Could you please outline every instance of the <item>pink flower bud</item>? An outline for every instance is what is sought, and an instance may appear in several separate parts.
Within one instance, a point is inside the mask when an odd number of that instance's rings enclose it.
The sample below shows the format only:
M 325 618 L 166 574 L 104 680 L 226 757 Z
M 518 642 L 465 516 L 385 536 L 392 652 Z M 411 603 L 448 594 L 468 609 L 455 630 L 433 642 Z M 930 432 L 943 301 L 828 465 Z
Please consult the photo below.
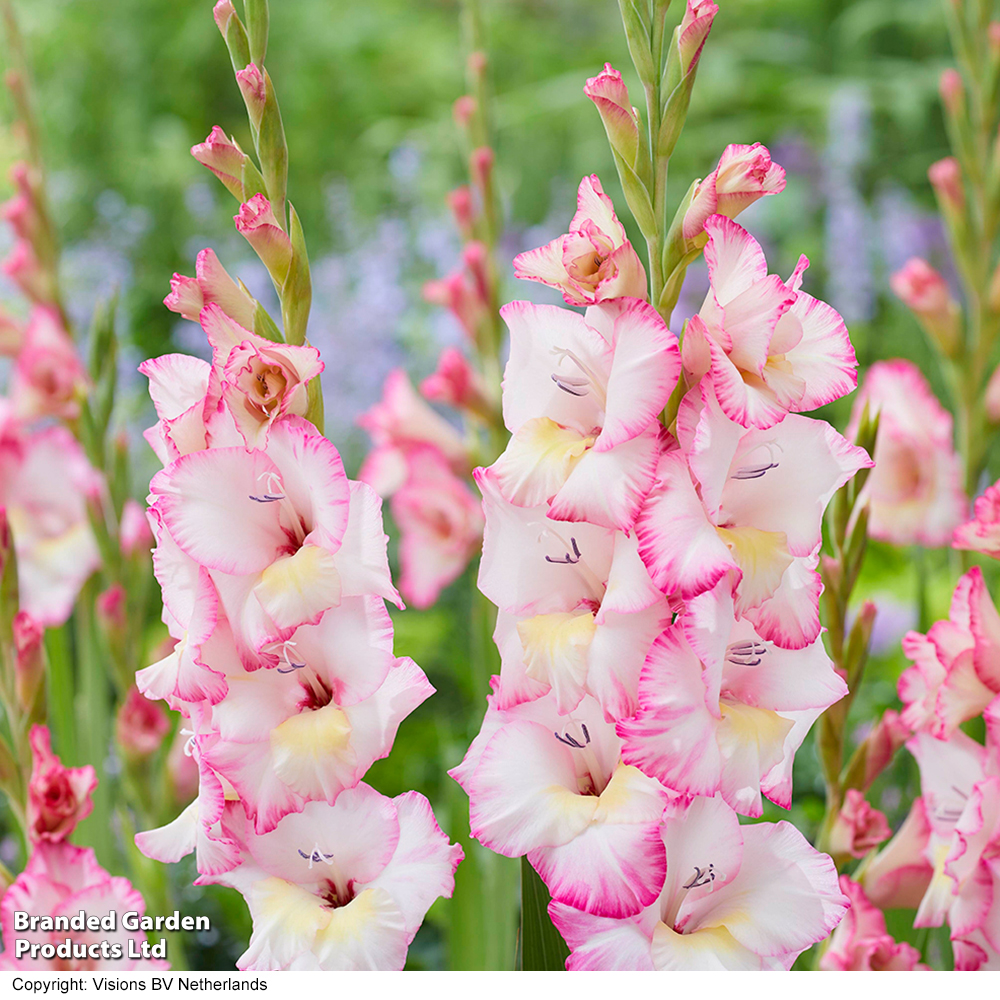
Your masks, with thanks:
M 148 757 L 158 749 L 171 727 L 169 717 L 159 702 L 148 699 L 133 685 L 117 713 L 115 733 L 117 742 L 126 755 L 133 758 Z
M 215 126 L 205 141 L 192 147 L 191 154 L 200 163 L 212 171 L 235 197 L 242 201 L 243 197 L 242 170 L 247 158 L 234 139 L 229 138 L 220 127 Z
M 714 18 L 718 11 L 718 5 L 710 0 L 688 0 L 686 10 L 678 29 L 678 46 L 682 72 L 684 76 L 696 67 L 706 40 L 711 29 Z
M 279 288 L 284 285 L 291 263 L 293 252 L 291 241 L 280 225 L 272 210 L 270 202 L 263 194 L 258 193 L 248 202 L 242 205 L 239 212 L 234 218 L 237 230 L 248 240 L 266 267 Z
M 213 16 L 221 33 L 225 38 L 231 18 L 235 16 L 236 12 L 231 0 L 218 0 L 213 9 Z
M 620 72 L 614 69 L 610 63 L 606 63 L 602 72 L 593 78 L 589 78 L 584 88 L 584 94 L 593 101 L 600 114 L 611 146 L 630 166 L 635 163 L 639 142 L 639 123 L 637 114 L 630 101 L 628 91 Z
M 488 250 L 482 242 L 473 240 L 467 243 L 463 249 L 462 255 L 464 263 L 473 280 L 475 292 L 481 300 L 484 306 L 488 304 L 490 297 L 489 287 L 491 282 L 488 274 L 489 262 Z
M 15 683 L 18 702 L 23 712 L 30 715 L 45 676 L 44 637 L 44 626 L 23 609 L 15 615 L 12 626 L 15 654 Z
M 859 859 L 891 836 L 892 832 L 884 814 L 870 805 L 860 790 L 851 788 L 847 791 L 844 803 L 836 819 L 830 835 L 829 847 L 831 855 L 836 856 L 848 855 Z
M 235 282 L 224 268 L 213 250 L 206 248 L 199 253 L 196 260 L 196 278 L 191 278 L 175 273 L 171 281 L 171 293 L 163 300 L 167 308 L 194 322 L 199 322 L 201 312 L 207 305 L 216 304 L 233 320 L 246 329 L 252 329 L 255 306 L 255 301 Z
M 256 64 L 250 62 L 245 69 L 235 72 L 237 82 L 245 102 L 250 120 L 255 128 L 259 128 L 262 118 L 266 101 L 266 84 L 264 76 Z
M 477 50 L 470 53 L 467 60 L 467 67 L 470 73 L 477 77 L 481 77 L 485 74 L 488 63 L 488 58 L 485 52 Z
M 25 331 L 23 326 L 4 311 L 0 309 L 0 355 L 7 356 L 14 356 L 21 350 L 24 340 Z
M 932 164 L 928 171 L 928 177 L 935 191 L 943 206 L 956 212 L 964 210 L 965 199 L 960 166 L 955 157 L 947 157 Z
M 28 834 L 32 843 L 46 842 L 57 843 L 69 837 L 78 823 L 89 815 L 93 807 L 91 795 L 97 784 L 97 778 L 93 767 L 66 768 L 52 751 L 48 727 L 35 725 L 28 736 L 33 755 L 33 763 L 28 792 L 27 812 Z
M 453 105 L 453 115 L 456 125 L 462 129 L 468 129 L 472 118 L 476 111 L 476 101 L 471 95 L 463 95 L 456 100 Z
M 54 296 L 51 277 L 42 267 L 31 244 L 27 240 L 18 239 L 6 258 L 0 264 L 0 268 L 20 289 L 28 298 L 39 304 L 50 303 Z
M 448 193 L 446 197 L 447 202 L 453 214 L 459 232 L 465 240 L 471 239 L 474 227 L 474 205 L 471 189 L 464 185 Z
M 898 712 L 892 709 L 887 709 L 878 723 L 866 739 L 866 749 L 865 770 L 863 790 L 867 790 L 878 776 L 891 762 L 896 753 L 912 734 L 908 726 L 902 722 Z
M 891 276 L 890 283 L 892 290 L 918 317 L 932 339 L 949 357 L 957 346 L 960 332 L 960 307 L 951 295 L 946 282 L 940 274 L 924 260 L 912 257 L 902 268 Z
M 948 113 L 953 117 L 960 115 L 963 109 L 964 101 L 964 87 L 960 73 L 955 68 L 948 68 L 940 75 L 939 88 L 942 101 Z
M 481 191 L 485 191 L 489 188 L 495 156 L 493 151 L 490 147 L 485 146 L 475 149 L 470 156 L 470 171 L 476 187 Z
M 994 371 L 990 378 L 986 388 L 984 400 L 986 412 L 990 420 L 994 423 L 1000 423 L 1000 365 Z
M 115 583 L 98 595 L 95 604 L 97 618 L 108 631 L 123 631 L 126 624 L 126 592 L 120 583 Z
M 442 279 L 427 282 L 423 287 L 423 297 L 428 302 L 448 309 L 455 315 L 470 338 L 474 339 L 486 315 L 483 299 L 477 292 L 463 270 L 458 270 Z
M 1000 58 L 1000 22 L 992 21 L 987 28 L 987 41 L 991 55 L 995 58 Z
M 769 149 L 756 142 L 752 145 L 731 145 L 726 147 L 714 172 L 699 183 L 683 221 L 683 235 L 688 241 L 703 231 L 705 222 L 712 214 L 720 214 L 732 219 L 763 196 L 783 192 L 786 183 L 785 172 L 781 166 L 772 162 Z
M 154 538 L 145 509 L 139 503 L 132 499 L 127 499 L 124 504 L 119 529 L 119 538 L 121 551 L 124 556 L 129 557 L 141 552 L 149 552 L 154 544 Z
M 482 377 L 469 363 L 465 356 L 456 347 L 448 347 L 440 354 L 436 371 L 421 382 L 420 391 L 426 399 L 479 413 L 489 412 L 485 384 Z

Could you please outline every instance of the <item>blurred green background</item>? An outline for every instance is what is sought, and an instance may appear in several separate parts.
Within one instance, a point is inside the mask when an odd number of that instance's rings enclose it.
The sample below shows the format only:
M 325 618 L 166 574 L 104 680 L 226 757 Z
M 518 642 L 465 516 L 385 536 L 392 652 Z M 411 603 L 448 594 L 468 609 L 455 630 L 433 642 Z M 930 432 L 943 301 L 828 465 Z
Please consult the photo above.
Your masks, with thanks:
M 764 243 L 773 270 L 787 275 L 803 252 L 813 261 L 804 286 L 844 313 L 862 365 L 883 357 L 911 357 L 941 389 L 917 325 L 888 293 L 887 275 L 916 253 L 950 272 L 925 168 L 947 152 L 936 84 L 950 56 L 940 0 L 724 0 L 702 60 L 687 126 L 671 166 L 672 194 L 678 200 L 694 177 L 707 175 L 726 143 L 762 141 L 789 173 L 786 193 L 760 202 L 741 219 Z M 448 0 L 298 0 L 273 6 L 268 65 L 279 96 L 290 150 L 289 192 L 307 231 L 315 291 L 310 336 L 324 354 L 328 435 L 343 449 L 349 472 L 356 472 L 366 444 L 353 419 L 376 399 L 387 370 L 402 363 L 417 377 L 430 372 L 439 349 L 462 338 L 450 318 L 420 302 L 420 285 L 454 266 L 460 248 L 442 199 L 464 173 L 450 105 L 464 90 L 458 3 Z M 52 195 L 65 246 L 66 289 L 76 321 L 85 324 L 97 298 L 121 290 L 122 366 L 135 401 L 121 416 L 150 472 L 155 465 L 137 433 L 152 421 L 134 365 L 167 350 L 205 351 L 201 332 L 162 307 L 172 271 L 192 274 L 195 252 L 208 245 L 267 302 L 267 278 L 231 224 L 237 204 L 187 152 L 217 123 L 250 147 L 244 108 L 207 0 L 21 0 L 15 2 L 32 63 Z M 504 261 L 565 231 L 581 175 L 596 172 L 618 205 L 624 205 L 600 120 L 581 87 L 610 60 L 636 91 L 615 0 L 482 0 L 496 103 L 498 177 L 505 211 Z M 443 771 L 458 761 L 481 716 L 468 671 L 470 580 L 455 584 L 433 610 L 397 615 L 397 652 L 415 657 L 440 692 L 403 724 L 391 759 L 375 765 L 369 779 L 389 795 L 413 787 L 430 795 L 446 829 L 456 790 Z M 898 640 L 906 629 L 944 612 L 957 571 L 942 553 L 920 557 L 875 546 L 860 592 L 880 605 L 870 683 L 851 716 L 866 721 L 892 702 L 902 660 Z M 185 905 L 219 913 L 218 929 L 202 940 L 194 965 L 226 967 L 241 950 L 247 929 L 242 901 L 229 892 L 192 888 L 190 863 L 176 875 Z M 809 744 L 798 755 L 793 820 L 809 835 L 822 814 L 822 780 Z M 878 783 L 874 800 L 896 825 L 914 794 L 917 770 L 906 758 Z M 445 909 L 437 906 L 411 951 L 411 966 L 440 966 Z M 694 267 L 678 313 L 695 312 L 707 279 Z M 554 301 L 541 286 L 516 282 L 508 273 L 505 297 Z M 843 429 L 850 400 L 823 415 Z M 17 155 L 9 136 L 0 133 L 3 161 Z

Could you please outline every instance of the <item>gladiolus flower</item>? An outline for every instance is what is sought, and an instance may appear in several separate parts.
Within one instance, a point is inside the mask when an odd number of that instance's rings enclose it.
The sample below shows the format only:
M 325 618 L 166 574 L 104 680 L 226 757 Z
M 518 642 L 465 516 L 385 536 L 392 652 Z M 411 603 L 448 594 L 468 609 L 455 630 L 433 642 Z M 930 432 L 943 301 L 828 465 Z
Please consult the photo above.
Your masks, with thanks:
M 880 908 L 917 908 L 929 884 L 934 870 L 924 854 L 930 834 L 927 807 L 919 796 L 914 802 L 907 817 L 891 841 L 865 867 L 862 882 L 869 899 Z
M 255 128 L 259 128 L 262 118 L 267 97 L 267 80 L 265 75 L 256 64 L 250 63 L 243 69 L 236 72 L 236 80 L 245 102 L 250 120 Z
M 32 727 L 29 737 L 33 759 L 31 776 L 28 791 L 27 816 L 29 837 L 32 843 L 46 842 L 57 843 L 68 838 L 79 822 L 89 815 L 93 807 L 91 794 L 98 784 L 94 767 L 66 768 L 52 751 L 48 727 L 36 725 Z
M 647 295 L 645 270 L 614 212 L 611 200 L 606 196 L 595 174 L 581 180 L 578 195 L 578 211 L 570 222 L 569 233 L 538 249 L 519 254 L 514 260 L 515 275 L 520 278 L 538 281 L 559 289 L 567 303 L 574 305 L 588 305 L 623 296 L 645 299 Z
M 964 85 L 960 73 L 955 69 L 949 67 L 942 72 L 939 83 L 939 88 L 942 101 L 949 115 L 956 117 L 962 113 L 964 104 Z
M 23 239 L 18 239 L 8 255 L 0 264 L 0 268 L 20 289 L 27 297 L 37 304 L 42 305 L 50 304 L 54 297 L 52 278 L 41 265 L 31 244 Z
M 855 858 L 860 858 L 889 838 L 892 832 L 884 814 L 870 805 L 858 789 L 851 788 L 847 790 L 845 801 L 840 810 L 830 834 L 830 853 L 835 856 L 848 855 Z
M 830 858 L 815 851 L 794 827 L 785 822 L 740 826 L 734 813 L 719 799 L 696 798 L 688 804 L 682 799 L 666 810 L 661 835 L 667 858 L 666 877 L 656 900 L 636 915 L 623 919 L 608 919 L 553 901 L 548 912 L 572 950 L 566 966 L 571 970 L 709 971 L 720 970 L 780 970 L 789 968 L 798 954 L 830 933 L 846 911 L 850 901 L 839 891 L 836 869 Z
M 962 488 L 960 462 L 952 444 L 952 418 L 934 396 L 925 378 L 910 361 L 879 361 L 870 368 L 854 404 L 848 436 L 853 436 L 865 404 L 880 416 L 874 455 L 875 465 L 865 485 L 863 494 L 870 501 L 869 532 L 872 537 L 899 545 L 921 544 L 930 547 L 946 546 L 965 515 L 966 503 Z
M 972 520 L 956 528 L 953 535 L 952 544 L 953 548 L 975 551 L 1000 560 L 1000 481 L 985 490 L 983 494 L 974 501 L 974 516 Z
M 688 0 L 685 13 L 677 30 L 677 39 L 682 75 L 685 75 L 695 69 L 718 9 L 718 5 L 710 0 Z
M 253 326 L 255 304 L 253 299 L 233 280 L 222 266 L 213 250 L 206 248 L 199 253 L 196 259 L 196 278 L 191 278 L 175 273 L 171 281 L 171 293 L 163 300 L 167 308 L 193 322 L 199 322 L 202 311 L 207 305 L 216 304 L 231 319 L 242 327 L 252 330 Z
M 407 950 L 430 904 L 440 896 L 450 897 L 454 888 L 454 872 L 464 853 L 440 831 L 426 798 L 412 791 L 390 800 L 364 784 L 342 794 L 334 806 L 313 802 L 299 815 L 285 817 L 272 832 L 258 836 L 248 826 L 243 837 L 243 864 L 233 872 L 210 880 L 237 888 L 247 899 L 255 927 L 247 950 L 236 963 L 241 970 L 402 970 Z
M 156 752 L 170 729 L 170 721 L 166 713 L 159 703 L 143 696 L 137 687 L 133 686 L 117 712 L 115 733 L 117 743 L 127 755 L 138 758 L 147 757 Z
M 919 962 L 920 953 L 909 944 L 897 942 L 888 934 L 883 912 L 872 904 L 859 884 L 844 874 L 840 879 L 840 888 L 850 901 L 851 906 L 845 917 L 834 931 L 829 948 L 821 959 L 821 968 L 827 971 L 926 971 L 927 967 Z
M 86 371 L 56 310 L 49 306 L 36 306 L 33 310 L 25 331 L 24 341 L 15 363 L 11 387 L 11 399 L 15 414 L 25 420 L 51 416 L 72 420 L 79 416 L 81 399 L 90 384 Z
M 903 638 L 903 651 L 915 664 L 903 672 L 898 683 L 899 695 L 904 705 L 901 720 L 914 731 L 925 729 L 940 739 L 947 739 L 961 723 L 979 715 L 1000 692 L 1000 618 L 993 603 L 979 567 L 974 567 L 960 579 L 952 598 L 949 619 L 934 623 L 926 635 L 911 631 Z
M 36 697 L 41 689 L 45 678 L 44 629 L 43 625 L 35 620 L 26 611 L 19 611 L 14 617 L 12 624 L 15 658 L 15 685 L 18 702 L 26 717 L 31 717 L 35 710 Z
M 143 552 L 147 553 L 153 548 L 154 538 L 145 511 L 139 503 L 131 499 L 127 499 L 124 504 L 119 529 L 119 540 L 122 553 L 127 557 Z
M 0 969 L 16 971 L 159 971 L 170 967 L 163 960 L 128 958 L 147 943 L 145 932 L 124 930 L 26 931 L 15 929 L 15 912 L 28 912 L 34 916 L 62 918 L 68 922 L 82 911 L 95 915 L 133 912 L 141 917 L 145 912 L 145 904 L 140 894 L 125 878 L 112 876 L 99 865 L 93 850 L 60 842 L 36 844 L 25 868 L 4 895 L 0 908 L 5 950 L 0 955 Z M 41 947 L 33 958 L 29 952 L 18 957 L 15 952 L 15 942 L 20 939 Z M 123 958 L 109 958 L 102 941 L 120 947 Z
M 420 391 L 425 398 L 433 402 L 442 403 L 481 415 L 489 414 L 491 408 L 488 399 L 488 389 L 482 375 L 471 366 L 463 353 L 456 348 L 450 347 L 444 349 L 439 357 L 436 371 L 421 382 Z
M 928 171 L 928 177 L 943 208 L 948 212 L 957 213 L 964 211 L 965 199 L 961 168 L 957 160 L 953 157 L 947 157 L 932 164 Z
M 683 222 L 683 237 L 689 241 L 703 231 L 705 222 L 714 213 L 733 219 L 742 211 L 764 196 L 782 192 L 785 187 L 785 170 L 772 161 L 768 149 L 759 143 L 751 145 L 728 145 L 724 151 L 715 170 L 706 179 L 699 181 Z

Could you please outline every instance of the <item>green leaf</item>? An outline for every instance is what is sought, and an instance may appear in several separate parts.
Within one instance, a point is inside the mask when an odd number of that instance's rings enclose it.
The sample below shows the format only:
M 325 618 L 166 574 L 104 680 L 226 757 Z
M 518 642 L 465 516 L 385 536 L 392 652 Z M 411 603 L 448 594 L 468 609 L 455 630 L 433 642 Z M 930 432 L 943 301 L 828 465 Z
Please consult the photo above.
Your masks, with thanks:
M 628 205 L 643 235 L 648 239 L 656 238 L 656 224 L 652 203 L 646 187 L 631 166 L 613 149 L 613 155 Z
M 251 60 L 262 68 L 265 59 L 267 47 L 269 27 L 269 17 L 268 0 L 245 0 L 245 5 Z
M 234 14 L 230 20 L 225 35 L 225 40 L 230 56 L 234 72 L 242 70 L 251 62 L 249 42 L 245 28 L 238 16 Z
M 293 252 L 288 275 L 281 291 L 282 313 L 286 343 L 299 345 L 304 343 L 311 302 L 311 282 L 309 264 L 304 235 L 299 218 L 293 206 L 289 205 L 290 220 L 289 231 Z
M 547 909 L 550 898 L 547 888 L 524 856 L 521 861 L 522 906 L 519 968 L 525 971 L 560 971 L 565 969 L 565 962 L 569 955 L 569 949 L 551 921 Z

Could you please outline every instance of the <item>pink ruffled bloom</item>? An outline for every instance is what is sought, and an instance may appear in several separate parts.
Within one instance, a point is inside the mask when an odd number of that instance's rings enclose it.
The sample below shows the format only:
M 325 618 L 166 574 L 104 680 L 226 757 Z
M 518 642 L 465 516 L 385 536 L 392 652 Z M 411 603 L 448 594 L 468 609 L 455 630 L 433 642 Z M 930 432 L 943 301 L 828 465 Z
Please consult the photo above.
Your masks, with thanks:
M 68 838 L 78 823 L 89 815 L 93 807 L 91 794 L 98 784 L 94 767 L 66 768 L 51 750 L 50 734 L 47 726 L 32 726 L 29 737 L 33 756 L 32 770 L 28 791 L 27 815 L 28 831 L 32 843 L 58 843 Z
M 127 755 L 138 758 L 147 757 L 157 751 L 171 727 L 170 720 L 166 712 L 160 704 L 143 696 L 137 687 L 133 686 L 117 712 L 115 733 L 117 742 Z
M 32 312 L 25 331 L 24 341 L 15 363 L 11 384 L 11 400 L 15 414 L 24 421 L 44 417 L 56 417 L 72 421 L 79 416 L 81 401 L 89 385 L 87 373 L 57 311 L 51 306 L 36 306 Z
M 252 329 L 255 304 L 253 299 L 233 280 L 222 266 L 213 250 L 207 248 L 199 252 L 196 259 L 196 276 L 192 278 L 175 273 L 171 281 L 171 293 L 163 300 L 167 308 L 193 322 L 199 322 L 202 310 L 208 305 L 215 304 L 236 323 L 245 328 Z
M 412 451 L 407 457 L 408 473 L 404 485 L 393 494 L 391 504 L 393 517 L 401 532 L 400 551 L 401 574 L 399 588 L 404 599 L 417 608 L 426 608 L 435 603 L 442 590 L 460 576 L 470 560 L 481 548 L 484 521 L 480 503 L 465 482 L 452 473 L 444 455 L 430 446 Z
M 492 468 L 503 496 L 518 506 L 533 507 L 546 502 L 549 516 L 556 520 L 581 521 L 630 531 L 655 480 L 661 428 L 658 418 L 677 382 L 681 367 L 676 338 L 653 308 L 637 298 L 622 298 L 590 308 L 584 316 L 553 306 L 538 306 L 525 302 L 510 303 L 500 311 L 510 330 L 511 346 L 503 384 L 503 419 L 513 438 Z
M 787 970 L 802 951 L 826 937 L 840 921 L 850 903 L 838 886 L 836 869 L 830 857 L 816 852 L 793 826 L 785 822 L 741 826 L 735 813 L 718 798 L 697 798 L 687 803 L 682 799 L 668 807 L 658 834 L 666 856 L 665 877 L 654 901 L 632 917 L 617 919 L 586 912 L 555 900 L 548 911 L 572 951 L 566 963 L 568 970 L 660 971 Z
M 241 207 L 239 212 L 234 218 L 236 228 L 249 242 L 260 258 L 278 287 L 283 286 L 288 275 L 293 254 L 291 241 L 275 216 L 270 203 L 263 194 L 257 193 Z
M 848 855 L 855 858 L 861 858 L 893 835 L 884 814 L 870 805 L 860 790 L 852 788 L 847 790 L 844 803 L 831 830 L 829 841 L 830 852 L 834 857 Z
M 413 791 L 389 799 L 363 783 L 340 796 L 335 805 L 311 803 L 302 814 L 286 817 L 272 832 L 257 836 L 248 824 L 244 829 L 237 809 L 226 823 L 241 845 L 241 865 L 231 872 L 210 880 L 238 889 L 246 899 L 255 924 L 249 947 L 236 963 L 240 970 L 402 970 L 409 945 L 434 899 L 452 896 L 455 871 L 464 854 L 460 846 L 451 843 L 439 828 L 427 799 Z
M 869 900 L 861 886 L 844 874 L 840 879 L 840 888 L 850 901 L 850 909 L 833 933 L 829 947 L 821 960 L 821 968 L 827 971 L 926 971 L 927 967 L 919 962 L 920 953 L 908 943 L 896 942 L 887 932 L 884 913 Z
M 5 948 L 0 955 L 0 968 L 13 971 L 41 971 L 64 972 L 89 971 L 156 971 L 169 968 L 166 962 L 156 959 L 129 958 L 130 951 L 138 951 L 147 941 L 145 932 L 118 930 L 50 931 L 15 930 L 14 914 L 19 911 L 38 916 L 73 918 L 82 910 L 91 915 L 104 915 L 113 910 L 120 914 L 131 911 L 141 916 L 146 912 L 142 895 L 124 878 L 111 876 L 98 863 L 93 850 L 60 843 L 37 843 L 25 868 L 4 895 L 0 910 Z M 18 941 L 26 942 L 27 948 L 18 955 Z
M 787 284 L 768 272 L 763 250 L 747 231 L 723 215 L 711 215 L 703 224 L 709 238 L 704 252 L 712 285 L 698 314 L 689 321 L 683 343 L 683 361 L 689 384 L 708 376 L 721 406 L 728 418 L 745 427 L 767 429 L 781 422 L 787 413 L 812 410 L 846 395 L 856 387 L 856 358 L 843 319 L 829 305 L 801 291 L 802 276 L 809 262 L 803 255 Z
M 959 580 L 952 598 L 949 619 L 934 623 L 926 635 L 911 631 L 903 638 L 903 651 L 914 665 L 903 672 L 897 684 L 904 707 L 901 720 L 914 731 L 925 730 L 940 739 L 947 739 L 961 723 L 980 715 L 1000 692 L 1000 620 L 979 567 L 974 567 Z
M 215 126 L 205 141 L 192 147 L 191 154 L 200 163 L 212 171 L 232 194 L 241 201 L 243 200 L 243 187 L 242 176 L 247 157 L 233 138 L 229 138 L 219 126 Z
M 28 435 L 0 433 L 0 505 L 5 505 L 17 554 L 21 608 L 45 626 L 59 626 L 69 617 L 81 586 L 99 565 L 99 555 L 87 515 L 87 504 L 101 489 L 100 477 L 90 465 L 78 443 L 64 427 L 51 427 Z M 61 470 L 57 477 L 52 474 L 53 469 Z
M 771 161 L 769 150 L 758 142 L 752 145 L 730 145 L 726 147 L 714 171 L 703 180 L 699 181 L 683 221 L 683 237 L 689 241 L 703 231 L 705 222 L 711 215 L 718 214 L 733 219 L 742 211 L 764 196 L 782 192 L 785 187 L 785 171 L 781 166 Z
M 624 296 L 645 299 L 647 295 L 645 271 L 614 211 L 611 200 L 605 195 L 596 174 L 581 180 L 578 195 L 578 209 L 570 223 L 569 233 L 538 249 L 519 254 L 514 260 L 515 275 L 520 278 L 538 281 L 559 289 L 567 303 L 574 305 L 589 305 Z
M 600 114 L 612 147 L 625 161 L 628 165 L 634 167 L 639 146 L 639 120 L 630 100 L 627 88 L 620 73 L 610 63 L 606 63 L 602 72 L 595 77 L 588 79 L 584 89 L 584 94 L 593 101 Z M 571 225 L 571 232 L 576 228 Z
M 854 433 L 866 402 L 871 413 L 881 414 L 874 456 L 875 466 L 864 487 L 865 497 L 870 501 L 868 530 L 872 537 L 899 545 L 919 544 L 930 547 L 949 546 L 953 531 L 966 517 L 966 501 L 961 483 L 961 465 L 952 443 L 952 418 L 934 396 L 925 378 L 912 363 L 902 360 L 876 362 L 869 370 L 854 403 L 848 437 Z
M 954 548 L 978 552 L 996 559 L 1000 559 L 1000 482 L 989 487 L 974 501 L 974 516 L 972 520 L 957 527 L 953 532 L 952 544 Z
M 369 433 L 375 446 L 364 461 L 358 479 L 369 484 L 381 497 L 388 497 L 406 482 L 408 453 L 430 445 L 445 456 L 450 468 L 457 473 L 467 472 L 469 463 L 467 450 L 459 432 L 419 396 L 403 369 L 395 369 L 386 377 L 381 401 L 359 416 L 356 422 Z

